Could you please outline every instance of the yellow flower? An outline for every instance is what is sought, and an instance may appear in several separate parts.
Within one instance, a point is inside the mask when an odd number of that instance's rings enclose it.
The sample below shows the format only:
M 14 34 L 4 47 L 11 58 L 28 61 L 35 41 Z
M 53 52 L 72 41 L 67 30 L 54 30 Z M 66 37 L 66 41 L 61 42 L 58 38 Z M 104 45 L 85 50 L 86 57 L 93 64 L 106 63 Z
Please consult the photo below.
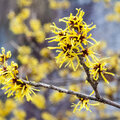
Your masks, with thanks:
M 35 94 L 34 90 L 35 91 L 39 91 L 39 90 L 34 88 L 31 86 L 27 84 L 23 84 L 25 83 L 21 84 L 20 88 L 16 91 L 15 96 L 15 98 L 21 100 L 25 97 L 26 97 L 27 101 L 33 100 L 32 99 L 31 94 Z
M 83 33 L 81 32 L 85 33 L 84 34 L 89 32 L 90 31 L 94 28 L 96 28 L 96 25 L 95 25 L 91 27 L 92 24 L 88 25 L 83 21 L 83 17 L 85 13 L 84 12 L 84 11 L 80 9 L 76 9 L 77 11 L 76 17 L 75 15 L 74 17 L 72 13 L 71 12 L 70 17 L 65 17 L 59 20 L 60 21 L 65 22 L 67 25 L 68 29 L 71 28 L 75 28 L 73 29 L 77 30 L 78 35 Z
M 2 52 L 1 54 L 0 52 L 0 64 L 3 64 L 7 59 L 11 58 L 11 51 L 8 51 L 5 55 L 5 48 L 3 47 L 1 48 Z
M 9 50 L 6 55 L 5 53 L 5 49 L 3 48 L 2 48 L 2 53 L 0 53 L 1 62 L 0 71 L 0 83 L 2 83 L 3 87 L 1 88 L 7 92 L 4 93 L 8 95 L 6 96 L 9 97 L 15 95 L 15 98 L 19 99 L 20 100 L 21 100 L 26 96 L 27 101 L 32 100 L 31 94 L 35 94 L 34 91 L 38 91 L 38 90 L 34 88 L 30 85 L 23 83 L 21 79 L 19 79 L 17 75 L 18 75 L 19 71 L 18 72 L 18 67 L 17 62 L 16 64 L 13 60 L 10 65 L 8 65 L 6 60 L 11 57 L 11 53 Z
M 74 112 L 78 111 L 76 110 L 81 111 L 82 109 L 86 109 L 86 110 L 91 112 L 90 107 L 91 106 L 95 106 L 100 104 L 98 103 L 91 103 L 90 104 L 89 99 L 79 98 L 79 102 L 76 104 L 73 103 L 72 107 L 74 107 L 73 113 Z M 94 91 L 89 95 L 91 96 L 94 92 Z
M 11 71 L 14 76 L 18 75 L 19 71 L 18 70 L 18 64 L 13 61 L 11 61 L 11 65 L 7 67 L 9 68 L 7 69 L 10 69 L 10 71 Z M 8 71 L 9 71 L 9 70 L 8 70 Z
M 65 66 L 65 67 L 69 65 L 73 67 L 74 71 L 77 69 L 80 63 L 79 61 L 79 57 L 76 55 L 79 54 L 74 52 L 75 48 L 77 52 L 77 50 L 75 46 L 72 46 L 72 45 L 69 40 L 67 44 L 62 43 L 61 42 L 60 47 L 49 47 L 49 49 L 58 49 L 57 52 L 59 52 L 58 56 L 56 58 L 56 62 L 61 64 L 60 65 L 60 67 L 59 65 L 60 69 L 64 62 L 68 62 L 67 63 Z M 77 65 L 75 68 L 73 61 L 76 60 L 77 60 Z
M 108 80 L 106 79 L 105 74 L 109 74 L 114 76 L 114 74 L 110 72 L 107 72 L 107 69 L 105 65 L 106 65 L 105 59 L 106 60 L 105 58 L 100 60 L 98 59 L 96 59 L 95 63 L 91 63 L 90 68 L 93 68 L 91 69 L 90 69 L 90 73 L 94 79 L 94 80 L 98 80 L 99 76 L 101 75 L 105 82 L 109 84 Z
M 20 80 L 14 79 L 12 79 L 7 82 L 3 84 L 6 84 L 1 88 L 4 90 L 6 90 L 5 95 L 6 93 L 8 98 L 9 97 L 15 95 L 15 98 L 19 100 L 24 100 L 22 99 L 26 96 L 27 101 L 33 100 L 32 99 L 31 94 L 35 94 L 34 91 L 40 91 L 36 89 L 29 85 L 24 83 Z
M 87 63 L 91 63 L 89 57 L 89 56 L 93 59 L 91 60 L 96 60 L 98 58 L 94 55 L 98 54 L 93 51 L 93 49 L 100 43 L 98 43 L 93 45 L 90 47 L 84 49 L 81 45 L 82 50 L 81 50 L 79 54 L 78 52 L 78 54 L 83 56 L 86 60 Z

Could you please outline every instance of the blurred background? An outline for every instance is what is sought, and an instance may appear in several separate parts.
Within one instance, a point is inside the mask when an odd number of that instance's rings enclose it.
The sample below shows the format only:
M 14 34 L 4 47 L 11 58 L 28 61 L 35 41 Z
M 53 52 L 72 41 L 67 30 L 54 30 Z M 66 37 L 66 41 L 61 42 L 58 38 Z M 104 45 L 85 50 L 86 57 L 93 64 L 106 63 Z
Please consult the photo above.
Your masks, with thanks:
M 24 79 L 27 74 L 29 79 L 38 82 L 40 81 L 45 83 L 52 84 L 68 89 L 88 94 L 92 92 L 90 85 L 85 82 L 85 74 L 81 68 L 74 72 L 71 68 L 64 68 L 59 69 L 59 67 L 55 62 L 55 51 L 51 51 L 46 47 L 51 46 L 55 46 L 55 43 L 49 43 L 44 39 L 53 36 L 50 26 L 52 22 L 55 22 L 57 26 L 61 28 L 65 28 L 65 23 L 59 22 L 59 18 L 68 17 L 72 12 L 74 16 L 77 13 L 76 8 L 81 8 L 85 13 L 84 17 L 84 21 L 88 24 L 92 23 L 96 25 L 96 29 L 92 30 L 93 37 L 98 41 L 101 41 L 100 45 L 96 48 L 97 52 L 103 56 L 110 56 L 109 64 L 109 70 L 116 74 L 119 77 L 115 78 L 108 78 L 110 83 L 109 85 L 106 85 L 102 79 L 99 86 L 102 97 L 103 96 L 117 102 L 120 102 L 120 62 L 120 0 L 0 0 L 0 47 L 3 47 L 7 50 L 12 50 L 12 56 L 11 61 L 14 60 L 19 64 L 19 68 L 20 74 Z M 71 104 L 78 102 L 73 96 L 69 96 L 55 91 L 42 88 L 41 87 L 39 92 L 32 96 L 34 101 L 30 102 L 26 102 L 26 100 L 22 102 L 17 101 L 13 98 L 8 98 L 4 95 L 4 91 L 0 90 L 0 120 L 120 120 L 120 111 L 116 108 L 104 104 L 100 104 L 99 106 L 90 108 L 93 112 L 84 111 L 84 110 L 74 113 Z

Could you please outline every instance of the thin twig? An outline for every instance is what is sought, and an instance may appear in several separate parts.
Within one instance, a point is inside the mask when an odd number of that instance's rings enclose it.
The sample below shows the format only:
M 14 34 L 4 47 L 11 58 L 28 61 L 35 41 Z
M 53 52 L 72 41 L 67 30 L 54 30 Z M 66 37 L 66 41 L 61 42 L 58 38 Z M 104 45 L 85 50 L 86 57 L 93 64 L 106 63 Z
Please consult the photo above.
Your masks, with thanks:
M 96 101 L 110 105 L 120 109 L 120 104 L 117 103 L 107 99 L 100 97 L 101 98 L 92 97 L 92 96 L 80 93 L 70 90 L 69 90 L 59 87 L 52 85 L 47 84 L 40 82 L 39 83 L 23 80 L 21 80 L 25 83 L 36 87 L 42 87 L 55 90 L 59 92 L 68 94 L 78 96 L 76 97 L 87 99 Z

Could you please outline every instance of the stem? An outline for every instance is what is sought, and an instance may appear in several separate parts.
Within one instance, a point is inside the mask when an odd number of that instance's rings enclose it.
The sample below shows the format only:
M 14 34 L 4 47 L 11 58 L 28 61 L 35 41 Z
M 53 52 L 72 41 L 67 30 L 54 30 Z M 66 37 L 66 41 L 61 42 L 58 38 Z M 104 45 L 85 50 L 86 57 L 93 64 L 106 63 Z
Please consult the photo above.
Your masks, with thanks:
M 37 83 L 29 81 L 23 80 L 21 80 L 25 83 L 36 87 L 42 87 L 55 90 L 59 92 L 68 94 L 78 96 L 76 97 L 84 98 L 96 101 L 106 104 L 113 106 L 120 109 L 120 104 L 117 103 L 107 99 L 101 97 L 99 98 L 93 97 L 89 95 L 84 94 L 72 91 L 73 90 L 69 90 L 62 88 L 52 85 L 46 84 L 41 82 Z
M 99 100 L 100 96 L 97 88 L 98 84 L 98 82 L 92 79 L 90 74 L 89 69 L 86 65 L 84 61 L 82 56 L 79 56 L 80 62 L 80 63 L 83 67 L 85 71 L 87 76 L 87 80 L 90 84 L 95 92 L 96 99 L 97 97 Z

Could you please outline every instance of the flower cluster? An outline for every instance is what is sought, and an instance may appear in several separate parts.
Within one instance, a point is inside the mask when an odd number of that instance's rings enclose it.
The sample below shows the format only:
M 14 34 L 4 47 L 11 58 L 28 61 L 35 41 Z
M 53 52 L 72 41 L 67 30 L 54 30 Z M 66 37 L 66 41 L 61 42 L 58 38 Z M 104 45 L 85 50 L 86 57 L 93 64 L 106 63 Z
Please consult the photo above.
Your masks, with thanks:
M 74 108 L 73 112 L 78 111 L 76 110 L 81 111 L 82 109 L 86 109 L 86 110 L 91 112 L 90 107 L 91 106 L 95 106 L 100 104 L 98 103 L 90 103 L 89 99 L 79 98 L 79 102 L 76 104 L 73 103 L 72 107 L 74 107 Z M 89 95 L 91 96 L 94 92 L 93 92 Z
M 92 27 L 92 24 L 88 25 L 83 21 L 83 17 L 84 13 L 82 10 L 78 9 L 76 10 L 78 11 L 75 17 L 71 12 L 70 17 L 66 17 L 59 20 L 66 23 L 66 28 L 64 29 L 58 28 L 53 22 L 53 30 L 52 32 L 57 35 L 55 36 L 47 39 L 52 39 L 48 42 L 52 42 L 54 41 L 58 42 L 58 47 L 48 47 L 51 49 L 58 49 L 57 52 L 59 53 L 57 57 L 56 56 L 57 63 L 60 63 L 60 68 L 64 62 L 67 62 L 66 66 L 69 65 L 73 67 L 74 71 L 77 69 L 80 64 L 79 59 L 79 55 L 86 56 L 86 59 L 89 54 L 93 54 L 90 49 L 86 48 L 90 45 L 88 44 L 94 44 L 90 41 L 92 40 L 95 44 L 97 42 L 92 38 L 92 34 L 89 34 L 89 33 L 92 29 L 96 27 L 94 24 Z M 77 61 L 77 65 L 75 67 L 74 61 Z M 86 46 L 86 47 L 84 50 L 84 46 Z
M 107 64 L 105 60 L 105 58 L 99 60 L 98 59 L 93 63 L 91 63 L 90 67 L 93 69 L 90 69 L 90 72 L 94 79 L 94 80 L 98 80 L 99 76 L 101 75 L 105 82 L 109 84 L 109 82 L 106 78 L 105 75 L 108 74 L 114 76 L 114 74 L 110 72 L 107 72 L 107 67 L 105 65 Z
M 108 72 L 106 58 L 102 58 L 102 60 L 97 53 L 95 51 L 97 47 L 98 45 L 99 47 L 100 42 L 98 42 L 93 38 L 91 33 L 89 33 L 92 29 L 96 27 L 96 26 L 91 24 L 89 25 L 86 24 L 83 19 L 84 12 L 80 9 L 76 9 L 77 11 L 77 13 L 74 17 L 72 13 L 71 12 L 70 17 L 65 17 L 59 20 L 60 21 L 66 23 L 66 27 L 65 29 L 59 28 L 53 22 L 52 31 L 55 35 L 55 36 L 46 39 L 51 41 L 48 42 L 57 42 L 57 47 L 49 47 L 49 49 L 58 49 L 55 51 L 59 53 L 58 54 L 56 57 L 56 62 L 60 64 L 60 68 L 64 63 L 66 63 L 65 67 L 69 65 L 69 66 L 73 68 L 74 71 L 78 70 L 78 66 L 80 66 L 80 58 L 84 58 L 82 62 L 84 62 L 86 66 L 87 67 L 89 68 L 89 72 L 93 80 L 98 80 L 101 76 L 107 84 L 109 82 L 106 77 L 106 74 L 111 75 L 113 76 L 114 74 L 110 72 Z M 79 100 L 78 104 L 74 104 L 73 107 L 74 107 L 74 111 L 79 110 L 80 110 L 83 108 L 84 108 L 88 111 L 92 111 L 88 108 L 90 108 L 90 105 L 97 105 L 95 104 L 91 104 L 89 103 L 89 99 L 79 98 Z
M 104 74 L 109 74 L 113 75 L 112 73 L 108 72 L 107 71 L 105 59 L 96 58 L 98 57 L 97 53 L 94 52 L 96 47 L 99 45 L 99 42 L 95 42 L 97 41 L 93 38 L 92 39 L 92 34 L 89 34 L 89 33 L 92 29 L 96 27 L 94 24 L 92 27 L 92 24 L 88 25 L 83 21 L 83 17 L 84 13 L 81 9 L 77 9 L 77 13 L 75 17 L 71 12 L 70 17 L 65 17 L 59 20 L 66 23 L 66 28 L 64 29 L 58 28 L 54 22 L 52 28 L 53 28 L 52 32 L 56 35 L 54 37 L 48 38 L 46 39 L 51 40 L 48 42 L 57 42 L 57 47 L 48 47 L 51 49 L 57 49 L 56 52 L 58 52 L 58 56 L 56 58 L 56 62 L 60 64 L 60 68 L 64 63 L 68 62 L 67 63 L 65 66 L 65 67 L 68 65 L 73 67 L 74 71 L 76 71 L 76 70 L 80 64 L 80 60 L 79 57 L 83 57 L 84 59 L 85 64 L 89 67 L 91 76 L 92 76 L 94 80 L 98 80 L 99 76 L 102 76 L 106 83 L 108 83 L 107 79 L 105 78 Z
M 8 64 L 6 60 L 10 58 L 11 57 L 11 53 L 9 50 L 6 54 L 5 51 L 5 50 L 2 46 L 1 50 L 2 48 L 2 53 L 0 53 L 0 83 L 3 85 L 2 90 L 3 90 L 7 91 L 4 93 L 8 95 L 6 96 L 9 97 L 15 95 L 15 98 L 21 100 L 26 96 L 27 100 L 27 101 L 32 100 L 31 95 L 32 94 L 34 94 L 34 90 L 37 91 L 38 91 L 38 90 L 27 84 L 23 83 L 21 79 L 18 77 L 19 71 L 18 72 L 18 67 L 17 62 L 16 64 L 13 60 L 10 65 Z

